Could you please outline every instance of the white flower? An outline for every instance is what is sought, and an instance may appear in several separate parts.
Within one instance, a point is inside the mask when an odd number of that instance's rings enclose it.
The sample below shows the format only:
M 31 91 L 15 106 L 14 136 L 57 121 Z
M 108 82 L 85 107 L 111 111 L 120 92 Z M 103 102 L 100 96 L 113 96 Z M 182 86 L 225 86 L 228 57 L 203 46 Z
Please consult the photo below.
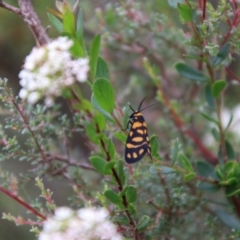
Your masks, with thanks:
M 48 218 L 44 223 L 43 229 L 39 236 L 38 240 L 101 240 L 123 240 L 122 236 L 118 233 L 116 228 L 114 224 L 108 220 L 109 215 L 105 208 L 84 208 L 77 211 L 76 212 L 71 209 L 67 207 L 62 207 L 55 210 L 55 215 Z
M 39 48 L 34 47 L 32 51 L 26 58 L 25 63 L 22 70 L 19 74 L 21 88 L 19 95 L 22 99 L 26 99 L 31 104 L 36 103 L 40 98 L 45 97 L 45 104 L 48 106 L 52 106 L 56 97 L 61 95 L 63 89 L 74 84 L 76 81 L 83 82 L 87 80 L 87 75 L 89 70 L 88 59 L 73 59 L 69 51 L 74 42 L 66 37 L 59 37 L 59 38 L 51 42 L 47 45 L 43 46 Z

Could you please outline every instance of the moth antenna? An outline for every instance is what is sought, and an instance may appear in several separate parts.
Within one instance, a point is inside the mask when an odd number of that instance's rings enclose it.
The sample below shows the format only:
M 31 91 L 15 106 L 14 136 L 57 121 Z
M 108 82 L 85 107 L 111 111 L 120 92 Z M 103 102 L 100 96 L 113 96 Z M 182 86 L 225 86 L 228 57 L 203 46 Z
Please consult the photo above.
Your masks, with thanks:
M 142 101 L 140 103 L 138 109 L 138 111 L 142 111 L 141 108 L 142 105 L 144 101 L 147 97 L 144 97 Z
M 132 107 L 130 103 L 128 101 L 128 104 L 132 111 L 135 112 L 135 111 Z
M 161 103 L 155 103 L 142 109 L 140 110 L 142 111 L 149 108 L 159 104 Z

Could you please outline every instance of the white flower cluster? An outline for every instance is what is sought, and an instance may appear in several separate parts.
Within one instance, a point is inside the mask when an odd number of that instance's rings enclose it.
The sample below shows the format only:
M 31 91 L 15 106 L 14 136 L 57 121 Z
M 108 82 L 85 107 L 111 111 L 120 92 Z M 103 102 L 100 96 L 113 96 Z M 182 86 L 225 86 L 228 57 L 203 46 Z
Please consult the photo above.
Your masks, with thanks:
M 107 219 L 109 215 L 107 211 L 103 208 L 83 208 L 75 212 L 71 209 L 67 207 L 63 207 L 56 209 L 54 216 L 48 218 L 44 223 L 43 230 L 40 234 L 38 240 L 123 240 L 122 236 L 118 233 L 116 228 L 114 224 Z
M 19 95 L 22 99 L 26 99 L 31 104 L 33 104 L 43 97 L 45 97 L 45 104 L 52 107 L 54 98 L 61 95 L 63 89 L 75 83 L 75 81 L 83 82 L 87 80 L 87 74 L 89 70 L 88 58 L 72 59 L 69 50 L 74 42 L 66 37 L 60 37 L 48 44 L 37 48 L 36 46 L 26 58 L 23 68 L 19 74 L 21 88 Z

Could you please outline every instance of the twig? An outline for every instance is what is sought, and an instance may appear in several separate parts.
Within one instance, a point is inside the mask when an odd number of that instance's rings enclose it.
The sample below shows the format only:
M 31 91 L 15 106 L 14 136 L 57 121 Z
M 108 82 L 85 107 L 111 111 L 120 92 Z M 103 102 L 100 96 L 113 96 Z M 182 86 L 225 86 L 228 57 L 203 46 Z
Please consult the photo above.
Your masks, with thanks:
M 47 154 L 47 160 L 45 161 L 52 160 L 50 161 L 55 160 L 60 161 L 66 163 L 70 166 L 74 166 L 79 167 L 83 169 L 85 169 L 95 171 L 95 169 L 90 165 L 79 162 L 77 160 L 68 158 L 68 157 L 56 155 L 51 154 Z
M 30 211 L 37 216 L 44 220 L 46 220 L 46 217 L 40 213 L 35 209 L 27 203 L 19 198 L 18 196 L 12 193 L 6 189 L 1 186 L 0 187 L 0 191 L 14 200 L 19 203 Z
M 27 23 L 33 34 L 34 35 L 38 45 L 41 45 L 39 46 L 46 44 L 50 41 L 45 29 L 42 25 L 40 20 L 37 15 L 32 5 L 32 4 L 31 0 L 18 0 L 18 3 L 20 8 L 17 8 L 6 3 L 2 1 L 0 1 L 0 7 L 10 11 L 11 12 L 15 13 L 21 17 L 22 17 L 25 22 Z

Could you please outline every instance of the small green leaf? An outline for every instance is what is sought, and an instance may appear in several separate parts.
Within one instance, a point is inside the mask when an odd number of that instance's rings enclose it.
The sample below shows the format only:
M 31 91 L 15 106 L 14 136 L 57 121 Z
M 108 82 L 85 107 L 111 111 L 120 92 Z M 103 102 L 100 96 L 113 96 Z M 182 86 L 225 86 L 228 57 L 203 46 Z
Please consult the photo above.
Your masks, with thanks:
M 176 140 L 175 138 L 175 140 L 171 142 L 171 146 L 170 150 L 171 152 L 170 156 L 172 164 L 173 166 L 178 156 L 179 152 L 181 148 L 178 137 Z
M 231 116 L 228 123 L 226 128 L 225 129 L 226 132 L 229 127 L 230 127 L 233 120 L 233 114 L 231 112 Z
M 216 80 L 212 86 L 212 95 L 216 98 L 218 98 L 221 93 L 226 86 L 226 84 L 227 84 L 225 80 L 217 80 L 217 82 Z
M 229 44 L 231 43 L 226 43 L 220 50 L 214 58 L 212 62 L 212 67 L 216 67 L 217 66 L 224 61 L 227 57 L 229 53 L 231 45 Z
M 162 174 L 169 174 L 176 173 L 176 170 L 173 168 L 168 167 L 164 166 L 163 165 L 160 169 Z
M 79 42 L 76 40 L 78 39 L 72 38 L 73 42 L 73 46 L 70 48 L 70 52 L 71 52 L 74 58 L 76 58 L 85 57 L 85 53 L 83 48 Z
M 215 109 L 215 102 L 214 98 L 212 94 L 211 85 L 209 84 L 207 84 L 205 88 L 205 94 L 206 100 L 207 102 L 210 107 L 210 108 Z
M 95 81 L 93 85 L 93 90 L 94 96 L 97 102 L 101 108 L 109 113 L 113 112 L 115 104 L 114 99 L 114 92 L 113 88 L 111 84 L 107 79 L 101 78 Z
M 128 207 L 128 209 L 131 215 L 135 215 L 136 213 L 136 209 L 135 205 L 131 204 L 129 204 Z
M 115 138 L 125 143 L 127 139 L 126 133 L 125 135 L 123 132 L 118 132 L 120 131 L 116 132 L 112 135 L 115 137 Z
M 207 62 L 207 58 L 202 58 L 198 56 L 192 55 L 183 54 L 184 59 L 185 58 L 192 59 L 200 60 L 204 62 Z
M 232 180 L 232 181 L 227 184 L 225 184 L 229 186 L 226 186 L 225 193 L 227 197 L 229 197 L 237 195 L 240 193 L 240 186 L 238 182 L 237 184 L 237 179 L 236 179 Z M 230 179 L 228 180 L 230 181 Z
M 148 226 L 148 225 L 150 222 L 150 217 L 145 215 L 143 215 L 140 219 L 138 223 L 137 224 L 137 228 L 140 232 L 145 230 Z
M 107 144 L 107 150 L 110 156 L 110 159 L 113 159 L 115 156 L 115 147 L 113 142 L 112 139 L 109 139 L 108 143 Z
M 90 66 L 90 70 L 91 76 L 94 81 L 97 67 L 98 58 L 100 49 L 101 41 L 101 36 L 99 35 L 97 35 L 94 39 L 91 45 L 90 50 L 89 56 L 90 60 L 89 64 Z
M 196 164 L 197 173 L 201 176 L 207 178 L 215 180 L 218 180 L 218 178 L 216 174 L 214 166 L 210 164 L 207 162 L 202 161 L 198 161 Z M 211 192 L 215 192 L 219 190 L 220 188 L 217 184 L 213 184 L 204 182 L 199 182 L 198 187 L 200 189 L 204 191 Z
M 211 132 L 215 140 L 218 141 L 220 140 L 220 136 L 219 132 L 216 128 L 212 128 Z
M 99 78 L 104 78 L 109 80 L 110 79 L 109 72 L 107 64 L 103 58 L 99 57 L 98 58 L 97 64 L 96 75 L 96 79 Z
M 219 185 L 226 186 L 228 187 L 225 189 L 229 191 L 226 191 L 226 194 L 229 196 L 233 195 L 232 191 L 233 192 L 235 193 L 236 189 L 234 188 L 232 188 L 232 186 L 235 182 L 236 184 L 237 179 L 233 177 L 231 178 L 229 178 L 225 180 L 219 182 Z
M 168 0 L 169 5 L 175 8 L 177 8 L 177 5 L 180 3 L 184 3 L 184 0 Z
M 209 121 L 213 122 L 214 123 L 217 125 L 218 125 L 218 121 L 209 116 L 204 113 L 200 113 L 203 117 Z
M 214 166 L 207 162 L 203 161 L 198 161 L 196 164 L 197 173 L 201 176 L 206 178 L 210 178 L 216 180 L 218 180 L 218 178 L 216 174 Z
M 202 72 L 187 65 L 182 63 L 177 63 L 175 66 L 176 69 L 180 75 L 192 80 L 199 82 L 207 82 L 208 80 L 207 76 L 205 76 Z
M 79 41 L 82 41 L 83 37 L 83 18 L 82 9 L 80 8 L 79 7 L 78 12 L 76 24 L 76 36 Z
M 92 156 L 91 158 L 90 156 L 90 161 L 93 166 L 96 170 L 98 172 L 103 175 L 107 175 L 111 174 L 111 171 L 109 170 L 106 171 L 107 162 L 102 158 L 97 156 Z
M 178 153 L 178 161 L 180 166 L 186 170 L 191 173 L 193 172 L 193 169 L 190 161 L 189 160 L 184 154 L 180 153 L 179 155 Z
M 127 186 L 126 190 L 126 194 L 127 202 L 130 203 L 134 203 L 137 199 L 137 192 L 135 187 L 130 185 L 128 186 Z
M 117 167 L 116 168 L 117 174 L 123 186 L 125 183 L 126 179 L 124 171 L 124 166 L 122 161 L 118 161 L 117 163 Z
M 71 12 L 66 12 L 63 16 L 63 25 L 64 31 L 70 34 L 73 34 L 74 36 L 75 28 L 75 17 L 73 13 Z
M 107 190 L 104 192 L 104 196 L 112 203 L 119 206 L 122 206 L 122 200 L 120 196 L 118 194 L 111 190 Z
M 221 209 L 217 209 L 216 211 L 215 209 L 215 213 L 220 220 L 227 226 L 232 229 L 235 229 L 240 230 L 240 220 L 234 215 L 236 214 L 232 214 L 228 213 Z
M 225 143 L 227 153 L 228 159 L 228 160 L 232 160 L 236 159 L 235 151 L 234 150 L 232 146 L 229 141 L 226 140 Z
M 83 126 L 85 126 L 86 133 L 88 137 L 92 142 L 97 143 L 99 142 L 99 138 L 100 138 L 99 134 L 97 133 L 95 128 L 92 123 L 87 123 Z
M 157 155 L 159 147 L 159 143 L 158 139 L 156 135 L 152 135 L 150 139 L 151 153 L 154 158 L 156 155 Z
M 185 22 L 192 22 L 193 20 L 193 11 L 188 5 L 179 3 L 177 7 L 181 17 L 182 17 Z
M 96 125 L 97 123 L 98 129 L 99 131 L 103 131 L 106 125 L 106 121 L 104 116 L 99 112 L 97 112 L 94 117 L 94 121 Z
M 124 115 L 123 120 L 123 124 L 124 130 L 127 129 L 128 125 L 127 127 L 129 120 L 129 111 L 130 109 L 129 104 L 123 109 Z
M 61 33 L 65 30 L 63 30 L 63 25 L 62 23 L 57 17 L 50 13 L 47 13 L 48 15 L 49 20 L 59 33 Z
M 198 188 L 199 189 L 206 192 L 214 193 L 220 190 L 220 186 L 218 185 L 216 185 L 204 182 L 199 182 L 197 186 Z
M 102 109 L 96 100 L 94 96 L 95 95 L 92 95 L 91 100 L 93 107 L 99 111 L 99 112 L 103 114 L 106 119 L 113 123 L 115 123 L 115 122 L 111 115 L 103 109 Z
M 112 171 L 112 170 L 116 164 L 118 162 L 114 160 L 111 160 L 111 161 L 106 164 L 108 165 L 106 165 L 104 170 L 106 171 L 110 171 L 108 170 Z
M 197 173 L 188 173 L 190 174 L 184 175 L 184 181 L 186 182 L 190 181 L 195 178 L 196 174 Z
M 125 224 L 125 225 L 129 224 L 129 219 L 127 217 L 123 216 L 114 216 L 113 221 L 121 224 Z

